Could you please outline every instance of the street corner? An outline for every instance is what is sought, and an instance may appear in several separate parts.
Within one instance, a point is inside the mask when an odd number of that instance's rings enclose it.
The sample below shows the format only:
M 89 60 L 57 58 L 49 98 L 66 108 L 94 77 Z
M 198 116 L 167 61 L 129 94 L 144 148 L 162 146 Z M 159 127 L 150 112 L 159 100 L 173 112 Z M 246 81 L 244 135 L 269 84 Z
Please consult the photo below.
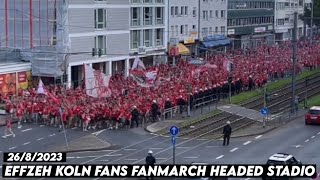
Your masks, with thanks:
M 108 142 L 102 140 L 94 134 L 90 134 L 71 141 L 64 145 L 61 145 L 50 148 L 50 151 L 61 152 L 72 152 L 91 151 L 97 151 L 112 148 L 112 144 Z

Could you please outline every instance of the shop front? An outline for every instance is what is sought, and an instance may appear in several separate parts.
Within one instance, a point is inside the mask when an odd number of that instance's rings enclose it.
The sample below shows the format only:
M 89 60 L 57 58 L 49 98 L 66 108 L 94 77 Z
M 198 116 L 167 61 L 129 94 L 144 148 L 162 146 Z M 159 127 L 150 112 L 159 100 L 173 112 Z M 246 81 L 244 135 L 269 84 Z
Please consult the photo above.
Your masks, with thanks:
M 22 90 L 26 89 L 31 86 L 34 86 L 31 79 L 31 64 L 29 63 L 21 63 L 9 64 L 5 63 L 0 65 L 0 94 L 15 94 L 19 91 L 17 90 Z

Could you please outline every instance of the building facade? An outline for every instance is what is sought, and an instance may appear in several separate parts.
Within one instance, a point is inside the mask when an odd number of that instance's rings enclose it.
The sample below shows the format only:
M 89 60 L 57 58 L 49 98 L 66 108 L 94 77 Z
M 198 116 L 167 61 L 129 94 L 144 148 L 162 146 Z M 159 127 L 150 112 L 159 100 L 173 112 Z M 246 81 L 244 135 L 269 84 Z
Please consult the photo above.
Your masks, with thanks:
M 304 11 L 304 0 L 276 0 L 275 3 L 275 18 L 274 25 L 276 42 L 277 41 L 289 40 L 292 39 L 292 35 L 294 24 L 294 12 L 298 12 L 298 17 L 303 15 Z M 304 21 L 299 18 L 298 19 L 298 38 L 302 36 L 303 36 L 303 22 Z
M 167 42 L 168 35 L 167 37 L 168 29 L 167 31 L 168 20 L 167 16 L 168 12 L 167 6 L 168 2 L 167 0 L 130 0 L 129 19 L 130 38 L 129 41 L 129 49 L 131 61 L 129 64 L 131 64 L 134 58 L 138 55 L 140 59 L 144 62 L 146 66 L 155 64 L 163 62 L 166 57 Z
M 246 48 L 255 47 L 258 45 L 267 43 L 268 44 L 274 43 L 274 0 L 229 0 L 228 5 L 228 30 L 227 34 L 232 40 L 232 48 L 234 49 L 241 48 L 245 49 Z

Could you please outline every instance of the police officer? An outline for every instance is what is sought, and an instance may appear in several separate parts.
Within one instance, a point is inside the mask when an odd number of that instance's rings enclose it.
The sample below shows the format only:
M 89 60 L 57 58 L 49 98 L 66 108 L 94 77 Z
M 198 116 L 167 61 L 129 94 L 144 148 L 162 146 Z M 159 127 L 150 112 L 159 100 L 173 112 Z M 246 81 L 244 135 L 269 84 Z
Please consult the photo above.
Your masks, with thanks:
M 229 122 L 228 120 L 227 125 L 224 126 L 223 131 L 223 146 L 228 145 L 229 145 L 229 142 L 232 131 L 232 129 L 230 125 L 230 120 Z
M 131 117 L 132 115 L 131 122 L 131 128 L 133 128 L 134 124 L 135 123 L 138 128 L 139 126 L 139 117 L 140 115 L 139 111 L 138 111 L 136 106 L 133 106 L 133 108 L 131 112 Z
M 154 156 L 152 154 L 154 153 L 150 150 L 149 149 L 148 154 L 145 161 L 146 161 L 146 165 L 153 166 L 156 162 L 156 160 Z M 147 180 L 149 180 L 149 179 L 149 177 L 146 177 Z M 152 180 L 153 180 L 153 177 L 150 178 Z
M 172 104 L 169 98 L 167 98 L 165 102 L 165 108 L 166 110 L 171 108 L 172 106 Z M 168 114 L 171 114 L 167 112 L 166 114 L 165 112 L 165 118 L 168 118 Z

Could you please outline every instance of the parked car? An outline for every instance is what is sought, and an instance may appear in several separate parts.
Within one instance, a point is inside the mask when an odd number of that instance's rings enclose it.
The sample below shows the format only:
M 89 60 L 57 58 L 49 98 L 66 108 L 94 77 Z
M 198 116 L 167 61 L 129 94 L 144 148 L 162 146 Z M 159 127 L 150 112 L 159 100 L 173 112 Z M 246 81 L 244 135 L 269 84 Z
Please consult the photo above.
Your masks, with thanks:
M 306 125 L 313 124 L 320 124 L 320 106 L 314 106 L 310 108 L 308 112 L 305 116 L 305 123 Z

